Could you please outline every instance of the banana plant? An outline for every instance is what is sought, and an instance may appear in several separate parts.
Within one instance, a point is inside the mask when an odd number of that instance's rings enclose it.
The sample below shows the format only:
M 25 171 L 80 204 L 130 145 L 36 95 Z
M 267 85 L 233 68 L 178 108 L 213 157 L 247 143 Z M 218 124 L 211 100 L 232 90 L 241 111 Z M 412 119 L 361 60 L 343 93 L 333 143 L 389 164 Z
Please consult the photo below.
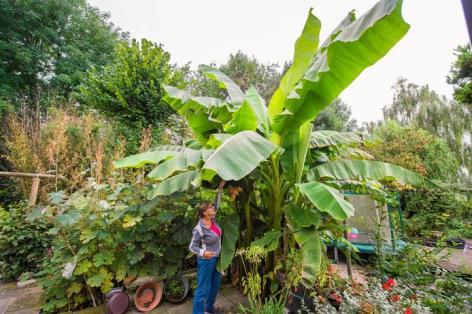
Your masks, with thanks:
M 373 160 L 365 153 L 349 145 L 363 142 L 364 136 L 355 133 L 327 131 L 312 132 L 312 121 L 326 107 L 365 69 L 378 61 L 405 35 L 410 26 L 401 17 L 402 0 L 382 0 L 358 19 L 351 11 L 320 45 L 319 37 L 321 22 L 310 10 L 302 32 L 296 42 L 292 64 L 281 80 L 268 105 L 253 86 L 244 92 L 225 74 L 209 66 L 201 66 L 200 71 L 228 92 L 225 99 L 192 96 L 185 91 L 171 86 L 164 86 L 166 102 L 187 121 L 195 136 L 190 146 L 158 146 L 144 153 L 127 157 L 114 163 L 117 168 L 139 168 L 149 164 L 155 167 L 146 174 L 153 186 L 148 195 L 149 199 L 197 188 L 205 181 L 212 181 L 216 176 L 227 181 L 246 182 L 237 210 L 240 219 L 232 219 L 225 224 L 230 235 L 224 238 L 221 270 L 230 264 L 240 229 L 256 245 L 264 246 L 280 259 L 290 247 L 296 246 L 303 251 L 302 281 L 305 286 L 312 287 L 325 254 L 324 239 L 342 228 L 342 222 L 354 213 L 354 208 L 344 197 L 342 191 L 347 185 L 368 183 L 377 191 L 383 184 L 394 181 L 411 186 L 426 188 L 435 187 L 434 183 L 413 172 L 397 166 Z M 264 230 L 252 233 L 254 220 L 264 223 Z M 241 220 L 246 226 L 236 226 Z M 274 266 L 275 258 L 268 265 Z M 332 155 L 333 151 L 344 153 Z

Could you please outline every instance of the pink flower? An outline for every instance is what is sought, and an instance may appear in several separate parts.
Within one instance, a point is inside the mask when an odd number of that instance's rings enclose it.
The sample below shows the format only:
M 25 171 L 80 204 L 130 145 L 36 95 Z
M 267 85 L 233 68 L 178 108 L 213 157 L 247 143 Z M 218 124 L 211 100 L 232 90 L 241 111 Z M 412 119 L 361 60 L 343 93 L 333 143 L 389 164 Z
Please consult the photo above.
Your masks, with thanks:
M 413 314 L 413 310 L 412 312 L 411 308 L 405 308 L 404 313 L 405 314 Z

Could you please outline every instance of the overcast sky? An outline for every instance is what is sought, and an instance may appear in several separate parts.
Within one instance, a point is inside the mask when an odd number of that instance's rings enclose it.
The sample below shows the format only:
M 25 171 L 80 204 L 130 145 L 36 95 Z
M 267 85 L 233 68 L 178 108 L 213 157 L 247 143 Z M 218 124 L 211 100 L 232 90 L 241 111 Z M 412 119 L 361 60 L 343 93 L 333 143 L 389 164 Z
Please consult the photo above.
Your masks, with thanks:
M 277 62 L 282 65 L 284 61 L 291 60 L 293 52 L 293 44 L 303 27 L 309 8 L 314 7 L 313 13 L 322 21 L 322 40 L 340 21 L 350 10 L 355 9 L 358 17 L 375 4 L 377 0 L 231 0 L 88 0 L 91 4 L 111 13 L 111 20 L 134 38 L 146 38 L 164 45 L 165 49 L 171 53 L 172 61 L 182 65 L 190 61 L 194 68 L 200 64 L 214 62 L 218 64 L 226 62 L 230 53 L 241 50 L 263 62 Z M 466 26 L 460 0 L 404 0 L 403 11 L 405 19 L 411 26 L 409 33 L 381 60 L 372 67 L 365 70 L 350 87 L 341 94 L 341 98 L 351 105 L 353 117 L 362 122 L 382 119 L 382 107 L 390 103 L 392 98 L 392 86 L 397 77 L 405 77 L 418 84 L 429 84 L 431 88 L 450 98 L 452 93 L 452 87 L 446 83 L 446 76 L 454 59 L 453 51 L 455 47 L 469 42 Z

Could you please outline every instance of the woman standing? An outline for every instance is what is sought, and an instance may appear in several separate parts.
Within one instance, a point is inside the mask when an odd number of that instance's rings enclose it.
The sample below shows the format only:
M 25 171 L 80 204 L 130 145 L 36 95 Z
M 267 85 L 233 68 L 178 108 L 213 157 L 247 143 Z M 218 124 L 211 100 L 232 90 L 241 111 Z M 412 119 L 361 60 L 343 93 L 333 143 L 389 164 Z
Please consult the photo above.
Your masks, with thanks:
M 221 283 L 221 276 L 216 267 L 221 248 L 221 241 L 222 231 L 216 222 L 215 217 L 221 198 L 222 190 L 226 182 L 221 180 L 214 205 L 209 202 L 204 202 L 199 209 L 199 221 L 193 230 L 192 235 L 192 239 L 189 246 L 190 251 L 197 255 L 197 286 L 193 303 L 193 314 L 217 313 L 214 307 L 214 303 Z

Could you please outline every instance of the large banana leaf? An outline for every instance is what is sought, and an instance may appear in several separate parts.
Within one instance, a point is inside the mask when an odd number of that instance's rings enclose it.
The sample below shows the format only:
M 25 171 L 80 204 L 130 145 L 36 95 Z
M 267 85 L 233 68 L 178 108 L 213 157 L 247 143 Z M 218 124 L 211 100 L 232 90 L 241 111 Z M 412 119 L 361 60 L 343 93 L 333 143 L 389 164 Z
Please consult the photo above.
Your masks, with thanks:
M 176 172 L 186 170 L 188 166 L 185 156 L 181 154 L 165 161 L 152 170 L 147 176 L 153 180 L 163 180 L 167 178 Z
M 224 126 L 224 130 L 226 133 L 235 134 L 239 132 L 246 131 L 246 130 L 255 131 L 258 125 L 258 119 L 256 114 L 250 104 L 245 100 L 243 103 L 237 110 L 233 115 L 231 120 Z
M 226 108 L 228 104 L 224 104 L 220 99 L 209 97 L 196 97 L 188 95 L 185 91 L 163 84 L 164 94 L 163 100 L 167 103 L 182 116 L 186 118 L 189 125 L 199 139 L 203 141 L 207 138 L 207 133 L 213 130 L 223 128 L 223 122 L 218 120 L 210 114 L 214 111 L 219 113 L 218 117 L 228 119 L 229 110 Z M 227 112 L 225 116 L 220 113 Z
M 363 137 L 358 134 L 354 132 L 340 132 L 328 130 L 324 130 L 320 131 L 315 131 L 311 133 L 310 144 L 310 148 L 316 148 L 346 144 L 358 143 L 363 142 Z
M 252 86 L 246 91 L 246 95 L 244 101 L 249 104 L 256 115 L 258 120 L 258 129 L 262 132 L 267 135 L 269 134 L 269 123 L 267 109 L 266 104 L 264 100 L 253 86 Z
M 169 195 L 175 192 L 183 192 L 196 187 L 200 186 L 201 182 L 201 176 L 199 171 L 191 171 L 187 172 L 184 172 L 168 178 L 161 182 L 156 184 L 154 188 L 149 192 L 147 196 L 148 200 L 151 200 L 160 195 L 164 196 Z
M 146 152 L 126 157 L 120 160 L 114 162 L 114 168 L 140 168 L 147 164 L 156 164 L 175 155 L 175 152 L 161 151 L 149 151 L 151 152 Z
M 225 218 L 221 225 L 223 232 L 222 237 L 222 241 L 220 257 L 218 263 L 218 271 L 222 272 L 230 265 L 234 255 L 235 248 L 239 233 L 239 215 L 235 213 L 227 216 Z
M 302 228 L 297 230 L 293 230 L 294 237 L 300 248 L 302 252 L 302 283 L 308 288 L 312 288 L 316 281 L 316 277 L 318 272 L 321 265 L 322 257 L 323 256 L 321 239 L 319 233 L 316 229 L 310 228 Z
M 244 99 L 244 94 L 241 90 L 238 85 L 233 82 L 228 76 L 212 67 L 205 65 L 200 65 L 200 71 L 209 78 L 217 82 L 220 88 L 226 89 L 233 105 L 237 106 L 241 105 Z
M 300 125 L 313 119 L 327 106 L 366 68 L 372 65 L 384 56 L 408 31 L 409 25 L 403 20 L 401 12 L 402 0 L 382 0 L 357 20 L 351 23 L 346 27 L 333 39 L 327 42 L 325 47 L 313 59 L 311 65 L 300 81 L 290 93 L 285 102 L 286 110 L 273 117 L 272 129 L 280 135 Z
M 301 182 L 302 175 L 305 164 L 306 156 L 309 148 L 310 134 L 313 127 L 311 123 L 306 123 L 296 130 L 292 130 L 291 132 L 287 133 L 282 143 L 282 147 L 285 149 L 281 157 L 281 163 L 284 170 L 289 178 L 294 178 L 296 183 Z
M 320 210 L 328 213 L 334 218 L 338 220 L 344 220 L 350 216 L 354 214 L 354 208 L 344 197 L 339 191 L 331 187 L 326 185 L 319 182 L 308 182 L 310 183 L 299 184 L 298 186 L 302 194 L 303 194 Z
M 310 208 L 306 209 L 305 208 L 301 208 L 293 204 L 288 204 L 283 208 L 289 220 L 293 222 L 297 225 L 301 227 L 309 227 L 313 226 L 317 227 L 321 221 L 320 213 L 315 210 Z
M 317 17 L 312 14 L 311 8 L 310 10 L 302 32 L 295 44 L 294 56 L 291 66 L 285 73 L 280 82 L 279 86 L 273 95 L 269 103 L 268 111 L 270 119 L 281 112 L 282 112 L 285 99 L 295 85 L 302 77 L 311 63 L 313 57 L 317 50 L 319 42 L 319 34 L 321 26 L 321 23 Z
M 386 181 L 391 181 L 395 180 L 401 183 L 424 188 L 437 188 L 438 186 L 431 181 L 414 172 L 399 166 L 378 161 L 366 160 L 337 160 L 339 161 L 329 162 L 313 168 L 308 171 L 308 181 L 314 181 L 327 179 L 344 180 L 363 180 Z
M 189 147 L 173 145 L 160 145 L 151 149 L 154 151 L 172 152 L 174 157 L 182 155 L 185 157 L 186 163 L 188 167 L 196 165 L 202 158 L 205 159 L 204 155 L 210 154 L 214 151 L 210 150 L 202 149 L 193 149 Z
M 214 133 L 212 134 L 211 134 L 207 143 L 207 145 L 213 148 L 217 148 L 218 147 L 227 140 L 233 136 L 232 134 L 220 133 Z
M 252 171 L 264 160 L 271 155 L 277 147 L 257 133 L 252 131 L 245 131 L 236 134 L 222 144 L 205 162 L 203 169 L 211 169 L 220 176 L 223 180 L 239 180 L 247 175 Z

